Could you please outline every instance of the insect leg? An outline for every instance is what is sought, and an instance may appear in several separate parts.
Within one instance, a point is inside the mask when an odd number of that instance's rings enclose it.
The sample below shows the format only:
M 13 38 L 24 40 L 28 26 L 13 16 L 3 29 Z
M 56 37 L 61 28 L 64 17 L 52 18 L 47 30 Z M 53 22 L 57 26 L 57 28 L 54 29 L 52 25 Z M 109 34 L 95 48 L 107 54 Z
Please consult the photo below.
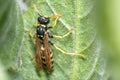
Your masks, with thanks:
M 48 28 L 54 28 L 56 26 L 57 22 L 57 21 L 61 15 L 59 14 L 57 14 L 53 16 L 49 16 L 48 18 L 55 18 L 55 20 L 53 24 L 51 24 L 53 25 Z
M 32 42 L 35 44 L 36 44 L 35 39 L 36 34 L 33 35 L 32 32 L 31 28 L 29 31 L 29 36 L 31 40 L 32 38 Z M 34 60 L 35 56 L 31 56 L 33 55 L 29 53 L 29 54 L 32 60 L 33 58 Z
M 62 36 L 53 35 L 53 38 L 60 38 L 60 39 L 65 37 L 69 35 L 72 31 L 72 27 L 67 33 Z
M 70 28 L 70 30 L 65 34 L 63 36 L 51 35 L 50 35 L 49 31 L 48 34 L 49 38 L 59 38 L 60 39 L 65 37 L 69 35 L 70 35 L 71 31 L 72 33 L 72 28 Z
M 36 27 L 40 25 L 37 21 L 34 25 Z
M 65 51 L 60 48 L 55 44 L 50 41 L 48 42 L 52 45 L 58 50 L 62 53 L 65 54 L 74 56 L 78 56 L 84 59 L 86 59 L 86 56 L 82 54 L 69 53 Z
M 32 32 L 32 30 L 29 30 L 29 34 L 30 38 L 33 38 L 33 40 L 32 40 L 35 45 L 35 40 L 36 34 L 33 35 Z
M 57 15 L 49 16 L 49 18 L 58 18 L 62 15 L 60 14 L 55 14 Z

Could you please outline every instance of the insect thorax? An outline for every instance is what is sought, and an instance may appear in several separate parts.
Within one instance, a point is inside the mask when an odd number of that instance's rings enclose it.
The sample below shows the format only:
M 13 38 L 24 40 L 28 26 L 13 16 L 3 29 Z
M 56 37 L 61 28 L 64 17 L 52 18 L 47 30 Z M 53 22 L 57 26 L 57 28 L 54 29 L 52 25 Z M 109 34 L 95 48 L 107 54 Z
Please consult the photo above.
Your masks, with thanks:
M 47 30 L 47 26 L 45 25 L 40 25 L 39 26 L 38 25 L 36 29 L 37 35 L 40 37 L 38 38 L 43 38 L 44 34 Z

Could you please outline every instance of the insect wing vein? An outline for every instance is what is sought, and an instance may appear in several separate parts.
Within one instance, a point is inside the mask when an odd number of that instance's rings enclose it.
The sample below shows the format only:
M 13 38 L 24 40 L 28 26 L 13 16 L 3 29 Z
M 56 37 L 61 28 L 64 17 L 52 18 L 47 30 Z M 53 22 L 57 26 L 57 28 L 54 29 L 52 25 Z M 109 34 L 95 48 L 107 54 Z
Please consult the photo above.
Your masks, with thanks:
M 37 33 L 36 35 L 36 56 L 35 54 L 36 63 L 39 69 L 41 70 L 42 66 L 42 65 L 41 52 L 42 52 L 41 49 L 41 45 L 40 40 L 37 36 Z
M 52 65 L 51 58 L 50 53 L 51 55 L 51 50 L 50 50 L 48 42 L 49 42 L 48 39 L 48 34 L 46 32 L 44 35 L 43 45 L 44 47 L 44 53 L 46 65 L 47 71 L 49 71 L 49 73 L 52 69 Z

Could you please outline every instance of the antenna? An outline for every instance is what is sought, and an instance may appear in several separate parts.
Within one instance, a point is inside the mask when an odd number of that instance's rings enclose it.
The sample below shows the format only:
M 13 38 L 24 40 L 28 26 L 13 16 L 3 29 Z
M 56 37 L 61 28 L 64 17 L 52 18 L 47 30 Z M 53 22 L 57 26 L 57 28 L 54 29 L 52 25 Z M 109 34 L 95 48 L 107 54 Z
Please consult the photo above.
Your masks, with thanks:
M 37 14 L 41 17 L 43 16 L 39 13 Z

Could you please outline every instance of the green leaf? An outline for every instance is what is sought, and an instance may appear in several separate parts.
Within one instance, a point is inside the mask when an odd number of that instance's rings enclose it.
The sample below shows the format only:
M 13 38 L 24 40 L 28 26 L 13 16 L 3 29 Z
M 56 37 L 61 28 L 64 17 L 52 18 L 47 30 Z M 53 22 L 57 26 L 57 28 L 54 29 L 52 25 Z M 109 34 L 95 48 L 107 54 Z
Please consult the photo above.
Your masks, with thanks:
M 20 8 L 17 6 L 15 1 L 13 0 L 12 1 L 6 0 L 8 1 L 1 0 L 0 3 L 1 10 L 0 13 L 0 25 L 1 23 L 0 31 L 0 37 L 1 35 L 0 40 L 0 63 L 3 64 L 3 65 L 5 69 L 6 73 L 8 73 L 10 78 L 7 78 L 10 80 L 11 77 L 11 80 L 16 79 L 18 80 L 19 75 L 18 70 L 17 70 L 21 63 L 20 64 L 21 56 L 21 49 L 23 45 L 21 44 L 23 44 L 24 28 L 22 15 L 20 11 Z
M 4 40 L 3 39 L 4 43 L 3 46 L 0 50 L 0 58 L 1 60 L 8 57 L 8 59 L 2 61 L 5 66 L 6 62 L 8 63 L 7 69 L 9 70 L 10 74 L 14 79 L 19 80 L 19 79 L 26 80 L 90 80 L 98 80 L 103 79 L 104 73 L 105 71 L 104 66 L 100 66 L 105 63 L 103 63 L 100 58 L 101 57 L 103 56 L 102 47 L 100 40 L 98 38 L 96 27 L 96 20 L 94 12 L 94 1 L 92 0 L 58 0 L 60 1 L 55 0 L 49 1 L 51 0 L 32 0 L 31 3 L 32 4 L 28 10 L 29 11 L 26 11 L 24 15 L 21 12 L 19 6 L 15 5 L 16 7 L 16 11 L 14 8 L 14 14 L 12 17 L 13 23 L 14 23 L 13 27 L 7 28 L 9 32 L 5 34 L 7 35 L 2 35 Z M 35 56 L 35 46 L 29 36 L 29 31 L 31 28 L 34 35 L 35 31 L 35 27 L 34 29 L 33 26 L 37 20 L 38 14 L 34 11 L 33 4 L 35 4 L 39 10 L 40 14 L 44 15 L 49 16 L 57 14 L 57 13 L 62 15 L 57 24 L 55 28 L 51 29 L 51 34 L 59 35 L 63 35 L 68 32 L 69 28 L 73 28 L 73 33 L 68 36 L 62 39 L 51 39 L 51 41 L 64 50 L 68 52 L 73 52 L 76 54 L 83 54 L 87 56 L 86 61 L 81 58 L 77 56 L 72 56 L 63 54 L 52 46 L 50 46 L 54 55 L 53 57 L 54 59 L 54 71 L 50 73 L 46 72 L 46 70 L 38 71 L 36 68 L 35 60 L 31 60 L 31 56 Z M 53 19 L 50 24 L 50 26 L 53 22 Z M 0 41 L 1 45 L 3 42 Z M 101 74 L 99 73 L 104 72 Z M 5 31 L 0 31 L 3 32 Z
M 8 80 L 8 76 L 4 67 L 0 64 L 0 80 Z

